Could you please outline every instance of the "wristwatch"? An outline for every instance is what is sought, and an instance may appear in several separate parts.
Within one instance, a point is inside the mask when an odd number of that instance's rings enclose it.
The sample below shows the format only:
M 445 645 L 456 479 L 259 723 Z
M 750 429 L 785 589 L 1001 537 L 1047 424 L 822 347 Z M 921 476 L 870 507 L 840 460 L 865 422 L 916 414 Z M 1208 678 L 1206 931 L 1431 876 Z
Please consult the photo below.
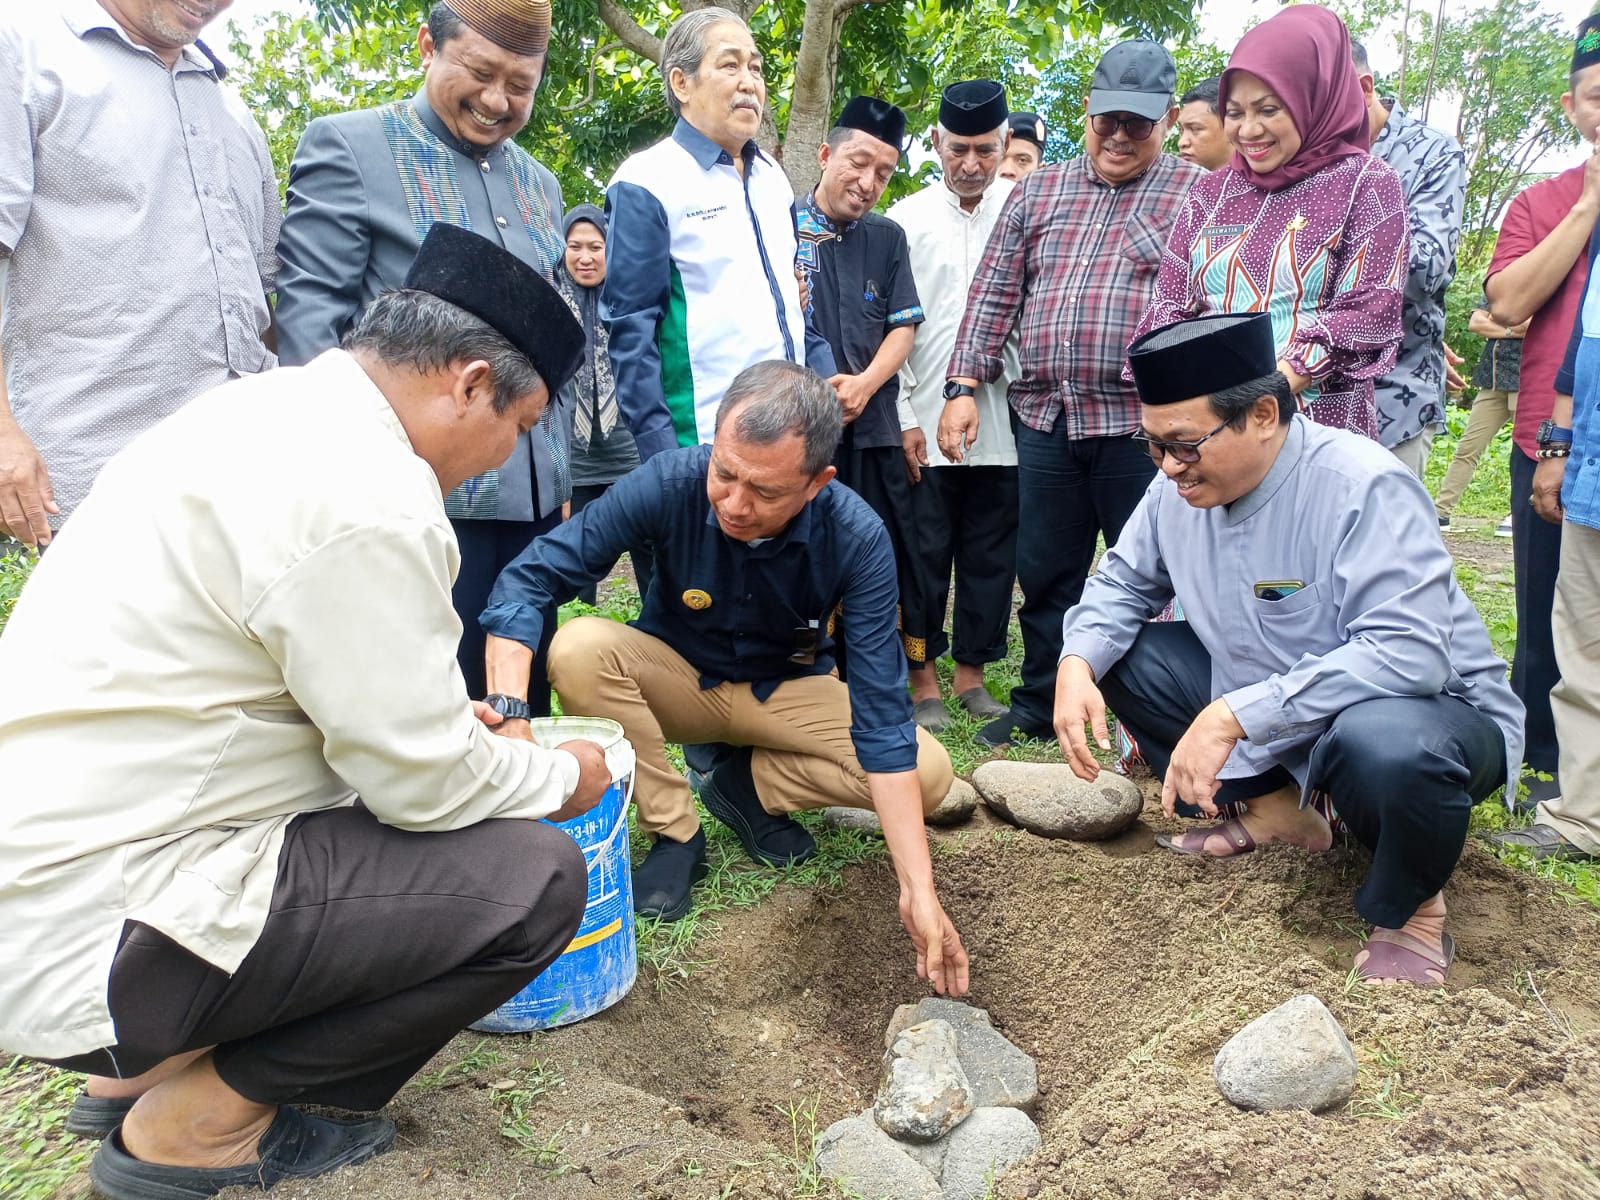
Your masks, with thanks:
M 1536 436 L 1537 446 L 1541 449 L 1547 449 L 1556 445 L 1565 445 L 1570 447 L 1573 437 L 1573 433 L 1571 429 L 1558 426 L 1553 419 L 1547 418 L 1539 424 Z
M 527 701 L 509 695 L 494 693 L 486 696 L 483 701 L 492 709 L 506 719 L 531 720 L 534 714 Z
M 971 397 L 975 395 L 975 388 L 971 385 L 961 383 L 954 379 L 948 379 L 945 383 L 943 389 L 943 399 L 948 402 L 960 397 Z

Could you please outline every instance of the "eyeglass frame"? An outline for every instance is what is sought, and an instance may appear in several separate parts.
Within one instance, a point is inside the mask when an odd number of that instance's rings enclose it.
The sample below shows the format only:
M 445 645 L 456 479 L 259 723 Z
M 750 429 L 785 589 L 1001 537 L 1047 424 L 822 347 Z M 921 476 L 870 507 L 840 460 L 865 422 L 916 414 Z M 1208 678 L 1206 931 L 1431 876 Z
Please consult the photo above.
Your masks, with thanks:
M 1185 465 L 1191 465 L 1201 460 L 1200 447 L 1232 424 L 1232 418 L 1224 421 L 1203 437 L 1192 441 L 1155 439 L 1142 428 L 1136 430 L 1130 435 L 1132 439 L 1143 444 L 1157 466 L 1162 465 L 1169 454 L 1178 462 Z M 1192 457 L 1184 457 L 1185 453 L 1192 454 Z
M 1135 114 L 1118 116 L 1114 113 L 1102 113 L 1089 116 L 1090 124 L 1097 136 L 1104 138 L 1114 137 L 1119 130 L 1125 131 L 1131 140 L 1138 142 L 1147 141 L 1153 135 L 1158 121 Z M 1141 135 L 1136 135 L 1130 122 L 1144 122 L 1149 128 Z M 1112 122 L 1112 127 L 1109 131 L 1100 129 L 1097 123 L 1103 120 Z

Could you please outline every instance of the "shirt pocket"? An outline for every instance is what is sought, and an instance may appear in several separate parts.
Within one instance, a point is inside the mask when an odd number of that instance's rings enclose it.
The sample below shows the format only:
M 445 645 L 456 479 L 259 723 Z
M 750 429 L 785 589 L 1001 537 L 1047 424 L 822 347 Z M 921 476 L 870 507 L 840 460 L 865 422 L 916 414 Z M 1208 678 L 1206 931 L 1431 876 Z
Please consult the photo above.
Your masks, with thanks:
M 1259 597 L 1252 597 L 1252 607 L 1264 636 L 1269 645 L 1294 657 L 1307 653 L 1320 655 L 1323 651 L 1326 605 L 1321 582 L 1313 582 L 1277 600 L 1266 600 Z
M 1167 242 L 1167 230 L 1142 213 L 1135 213 L 1128 217 L 1122 227 L 1122 253 L 1142 271 L 1154 273 L 1158 267 Z

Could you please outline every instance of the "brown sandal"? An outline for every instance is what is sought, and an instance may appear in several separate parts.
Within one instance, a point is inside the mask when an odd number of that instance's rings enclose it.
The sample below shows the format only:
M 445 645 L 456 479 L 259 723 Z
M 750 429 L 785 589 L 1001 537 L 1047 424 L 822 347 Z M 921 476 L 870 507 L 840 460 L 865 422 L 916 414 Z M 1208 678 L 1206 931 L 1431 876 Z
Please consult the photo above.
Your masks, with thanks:
M 1232 818 L 1206 826 L 1189 829 L 1177 835 L 1158 834 L 1155 838 L 1157 844 L 1182 855 L 1207 858 L 1229 858 L 1252 852 L 1258 845 L 1239 819 Z M 1207 854 L 1204 847 L 1209 837 L 1221 835 L 1233 849 L 1228 854 Z

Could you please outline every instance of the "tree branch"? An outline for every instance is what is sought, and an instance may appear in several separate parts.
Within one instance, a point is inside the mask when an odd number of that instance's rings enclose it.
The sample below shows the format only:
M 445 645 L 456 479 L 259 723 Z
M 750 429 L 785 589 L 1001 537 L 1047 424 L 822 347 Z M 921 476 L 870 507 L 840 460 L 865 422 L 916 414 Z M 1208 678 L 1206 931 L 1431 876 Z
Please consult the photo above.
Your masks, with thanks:
M 644 29 L 617 0 L 597 0 L 599 15 L 606 26 L 613 32 L 624 47 L 659 65 L 662 55 L 662 41 Z

